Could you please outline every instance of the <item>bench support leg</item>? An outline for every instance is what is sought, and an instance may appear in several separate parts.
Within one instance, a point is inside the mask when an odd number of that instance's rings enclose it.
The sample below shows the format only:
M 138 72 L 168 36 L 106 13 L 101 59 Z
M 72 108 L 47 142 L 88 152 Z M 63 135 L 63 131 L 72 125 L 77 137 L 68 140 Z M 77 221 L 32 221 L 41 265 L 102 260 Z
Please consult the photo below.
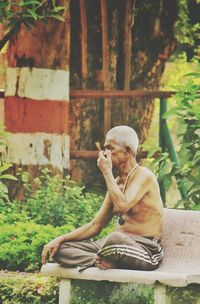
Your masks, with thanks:
M 154 304 L 166 304 L 166 286 L 159 283 L 157 283 L 154 288 Z
M 69 279 L 61 279 L 59 291 L 59 304 L 70 304 L 71 296 L 71 280 Z

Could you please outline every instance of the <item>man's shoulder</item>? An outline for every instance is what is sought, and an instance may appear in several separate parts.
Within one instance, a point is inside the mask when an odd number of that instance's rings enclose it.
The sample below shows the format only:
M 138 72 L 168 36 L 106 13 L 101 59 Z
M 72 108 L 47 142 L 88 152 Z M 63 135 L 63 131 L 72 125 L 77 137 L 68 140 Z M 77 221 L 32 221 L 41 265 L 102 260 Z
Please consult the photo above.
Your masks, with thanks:
M 143 166 L 139 166 L 139 180 L 149 183 L 157 184 L 157 179 L 154 173 L 148 168 Z
M 155 174 L 148 168 L 143 166 L 139 166 L 139 170 L 140 174 L 144 175 L 142 176 L 151 177 L 155 177 Z

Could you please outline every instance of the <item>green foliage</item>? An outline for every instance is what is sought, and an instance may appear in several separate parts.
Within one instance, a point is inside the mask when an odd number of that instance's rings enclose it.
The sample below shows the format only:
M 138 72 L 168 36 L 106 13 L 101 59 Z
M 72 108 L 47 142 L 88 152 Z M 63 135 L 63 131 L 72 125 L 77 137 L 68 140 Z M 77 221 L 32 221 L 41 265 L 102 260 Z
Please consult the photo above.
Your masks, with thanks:
M 40 225 L 36 224 L 32 221 L 28 221 L 24 219 L 24 222 L 6 223 L 6 217 L 4 217 L 4 221 L 0 220 L 0 264 L 3 269 L 7 269 L 13 271 L 19 270 L 20 271 L 30 271 L 39 270 L 41 266 L 41 254 L 43 246 L 51 240 L 59 235 L 62 235 L 71 231 L 75 229 L 75 227 L 71 225 L 67 224 L 63 226 L 59 227 L 54 227 L 51 225 Z M 105 230 L 101 237 L 103 237 L 107 231 Z
M 112 291 L 112 293 L 110 299 L 109 304 L 113 304 L 118 303 L 119 299 L 123 299 L 123 304 L 133 304 L 131 303 L 138 304 L 152 304 L 154 303 L 153 298 L 153 290 L 151 286 L 150 287 L 146 285 L 131 283 L 127 284 L 118 284 Z
M 77 227 L 91 220 L 100 207 L 103 201 L 103 196 L 92 193 L 88 193 L 84 191 L 84 187 L 78 185 L 67 177 L 62 179 L 58 176 L 50 176 L 48 169 L 43 169 L 40 176 L 34 180 L 37 190 L 33 190 L 28 177 L 26 173 L 22 174 L 22 178 L 25 186 L 25 199 L 23 203 L 19 202 L 13 202 L 13 204 L 18 205 L 23 211 L 27 213 L 28 218 L 39 224 L 50 224 L 54 226 L 60 226 L 66 224 Z
M 182 182 L 188 195 L 188 200 L 180 201 L 177 206 L 179 206 L 190 209 L 200 209 L 199 203 L 200 199 L 199 177 L 200 171 L 200 118 L 200 111 L 199 92 L 200 86 L 196 80 L 200 75 L 197 73 L 191 73 L 186 75 L 183 83 L 177 87 L 178 92 L 173 98 L 177 105 L 173 107 L 165 114 L 165 119 L 171 116 L 175 116 L 177 129 L 176 130 L 179 141 L 179 144 L 177 148 L 177 153 L 180 164 L 180 166 L 170 162 L 168 152 L 161 153 L 159 157 L 152 162 L 151 166 L 156 171 L 159 181 L 163 181 L 167 191 L 171 184 L 173 176 L 177 176 Z
M 153 286 L 141 285 L 131 283 L 122 284 L 107 282 L 100 282 L 77 280 L 72 281 L 72 304 L 111 304 L 115 303 L 128 304 L 153 304 Z M 43 277 L 37 274 L 31 275 L 9 273 L 1 276 L 0 283 L 0 303 L 3 304 L 35 304 L 39 303 L 58 304 L 58 286 L 59 282 L 54 278 Z M 182 288 L 175 288 L 169 287 L 167 290 L 167 294 L 171 299 L 171 303 L 182 304 L 190 304 L 197 303 L 200 296 L 199 287 L 191 284 L 190 286 Z
M 55 279 L 42 277 L 38 275 L 23 275 L 9 274 L 10 276 L 5 277 L 1 277 L 0 282 L 0 303 L 3 304 L 35 304 L 45 303 L 52 304 L 58 304 L 58 283 Z
M 100 282 L 77 280 L 72 282 L 72 304 L 97 304 L 111 304 L 119 302 L 123 304 L 152 304 L 152 298 L 153 289 L 149 286 L 133 284 L 119 284 L 108 282 Z M 58 282 L 56 279 L 43 277 L 39 275 L 29 275 L 8 273 L 7 277 L 0 278 L 0 303 L 5 304 L 25 304 L 32 303 L 36 304 L 43 303 L 54 304 L 58 303 Z
M 56 228 L 50 225 L 38 225 L 30 221 L 28 221 L 25 223 L 5 224 L 1 226 L 0 235 L 0 264 L 3 269 L 14 270 L 27 271 L 31 271 L 40 269 L 41 263 L 41 254 L 43 246 L 51 240 L 57 236 L 70 231 L 75 228 L 69 225 Z
M 169 287 L 167 290 L 167 294 L 170 294 L 171 298 L 171 303 L 182 304 L 189 304 L 198 303 L 199 300 L 197 299 L 200 299 L 200 293 L 199 286 L 197 285 L 191 285 L 186 288 L 179 288 Z
M 10 174 L 7 173 L 7 171 L 12 165 L 2 160 L 2 157 L 3 149 L 6 143 L 6 138 L 8 135 L 8 133 L 4 131 L 2 126 L 0 126 L 0 212 L 3 206 L 4 207 L 9 201 L 8 193 L 8 189 L 6 185 L 2 182 L 5 180 L 16 180 L 16 178 Z
M 36 20 L 46 21 L 44 19 L 51 17 L 59 20 L 64 21 L 64 18 L 60 15 L 66 7 L 56 5 L 56 1 L 53 0 L 49 1 L 45 0 L 41 1 L 33 0 L 28 1 L 13 1 L 15 2 L 7 1 L 2 1 L 0 4 L 0 22 L 3 23 L 7 22 L 8 27 L 12 27 L 18 24 L 24 23 L 26 26 L 30 27 L 34 26 Z
M 19 201 L 10 202 L 1 205 L 0 224 L 0 263 L 4 269 L 15 270 L 21 270 L 32 271 L 40 268 L 41 252 L 44 245 L 57 236 L 71 231 L 92 219 L 102 203 L 103 197 L 93 193 L 84 193 L 84 188 L 69 180 L 70 178 L 62 179 L 57 176 L 51 177 L 48 170 L 44 169 L 40 178 L 35 179 L 38 188 L 34 191 L 31 186 L 28 175 L 24 173 L 22 177 L 25 187 L 25 198 L 23 202 Z M 109 225 L 102 233 L 99 237 L 102 237 L 110 231 L 113 225 Z
M 200 23 L 192 24 L 191 23 L 189 16 L 188 1 L 186 0 L 179 0 L 179 10 L 178 19 L 175 25 L 175 31 L 176 37 L 179 42 L 183 44 L 194 45 L 196 40 L 199 38 L 200 28 Z
M 185 52 L 182 52 L 176 56 L 176 57 L 172 59 L 174 60 L 167 63 L 167 67 L 163 73 L 160 85 L 164 90 L 176 90 L 179 86 L 184 80 L 184 76 L 189 73 L 197 72 L 199 69 L 198 58 L 194 57 L 189 63 L 187 60 L 187 56 Z M 173 101 L 172 104 L 173 106 Z
M 96 304 L 98 298 L 98 304 L 113 304 L 117 303 L 128 304 L 153 304 L 153 290 L 151 286 L 141 285 L 136 284 L 132 283 L 124 284 L 107 282 L 103 282 L 83 281 L 76 281 L 74 283 L 72 297 L 72 304 Z

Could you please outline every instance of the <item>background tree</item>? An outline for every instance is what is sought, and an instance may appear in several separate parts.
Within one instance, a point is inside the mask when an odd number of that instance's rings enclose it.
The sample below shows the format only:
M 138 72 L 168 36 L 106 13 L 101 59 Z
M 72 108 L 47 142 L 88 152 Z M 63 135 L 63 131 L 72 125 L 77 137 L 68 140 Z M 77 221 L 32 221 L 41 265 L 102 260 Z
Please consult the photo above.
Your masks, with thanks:
M 176 43 L 174 28 L 175 22 L 177 21 L 179 5 L 178 1 L 167 1 L 159 0 L 155 1 L 113 0 L 106 1 L 88 0 L 83 1 L 75 0 L 70 2 L 71 28 L 70 75 L 70 89 L 127 90 L 131 89 L 154 90 L 159 88 L 159 84 L 166 62 L 175 49 Z M 103 140 L 105 129 L 121 124 L 127 124 L 134 127 L 139 135 L 141 143 L 147 138 L 154 106 L 153 100 L 130 98 L 122 101 L 120 98 L 106 99 L 103 105 L 103 100 L 82 100 L 73 98 L 70 103 L 71 150 L 96 150 L 95 142 Z M 72 176 L 76 179 L 80 179 L 87 183 L 96 183 L 97 175 L 93 172 L 97 172 L 96 161 L 86 160 L 71 160 Z
M 184 0 L 179 1 L 147 0 L 142 1 L 130 0 L 123 1 L 117 0 L 72 0 L 70 4 L 70 34 L 71 39 L 68 48 L 67 57 L 70 52 L 70 89 L 97 89 L 101 90 L 158 89 L 161 77 L 165 67 L 165 63 L 176 48 L 176 40 L 174 27 L 178 20 L 180 29 L 186 30 L 180 23 L 185 21 L 181 17 L 180 11 L 188 2 Z M 100 100 L 82 99 L 83 100 L 73 98 L 70 102 L 70 114 L 69 118 L 71 145 L 71 150 L 96 150 L 96 142 L 101 141 L 107 129 L 117 124 L 129 124 L 136 129 L 142 142 L 147 138 L 154 106 L 153 100 L 130 98 L 123 101 L 119 98 Z M 48 44 L 50 40 L 53 57 L 49 54 L 48 58 L 54 59 L 51 63 L 51 67 L 58 68 L 60 62 L 65 60 L 65 54 L 59 51 L 66 42 L 65 34 L 58 35 L 52 42 L 50 37 L 52 32 L 62 26 L 54 22 L 48 27 L 44 27 L 41 32 L 38 26 L 30 35 L 24 29 L 24 25 L 17 37 L 18 42 L 17 49 L 13 39 L 9 52 L 9 56 L 15 56 L 15 65 L 30 67 L 36 65 L 31 60 L 24 60 L 22 53 L 25 40 L 30 46 L 39 43 L 41 52 L 36 55 L 42 59 L 37 62 L 37 66 L 44 66 L 48 52 Z M 51 0 L 42 2 L 36 1 L 20 1 L 16 6 L 16 11 L 29 12 L 18 14 L 18 20 L 27 26 L 30 20 L 34 23 L 39 20 L 45 20 L 43 15 L 59 19 L 63 18 L 55 14 L 62 11 L 62 6 L 65 1 L 59 2 Z M 96 166 L 96 161 L 86 160 L 71 160 L 71 167 L 72 177 L 89 184 L 94 183 L 99 179 Z M 7 20 L 15 21 L 15 13 L 11 16 L 7 9 Z M 8 1 L 4 1 L 1 5 L 2 11 L 6 9 L 5 2 L 8 6 Z M 33 57 L 30 52 L 25 51 L 26 59 L 28 53 Z M 43 11 L 40 6 L 49 8 Z M 48 38 L 44 39 L 46 33 Z
M 48 166 L 51 170 L 61 173 L 66 169 L 69 169 L 69 145 L 68 122 L 69 82 L 69 38 L 70 30 L 68 1 L 31 1 L 16 1 L 17 5 L 12 7 L 10 28 L 20 30 L 10 40 L 7 55 L 7 64 L 5 98 L 5 108 L 4 115 L 5 127 L 11 134 L 8 139 L 6 158 L 9 162 L 14 164 L 12 173 L 16 174 L 19 168 L 28 171 L 32 179 L 40 173 L 41 168 Z M 21 189 L 21 185 L 19 181 L 15 186 L 11 185 L 12 196 L 20 195 Z M 5 10 L 8 18 L 10 13 Z

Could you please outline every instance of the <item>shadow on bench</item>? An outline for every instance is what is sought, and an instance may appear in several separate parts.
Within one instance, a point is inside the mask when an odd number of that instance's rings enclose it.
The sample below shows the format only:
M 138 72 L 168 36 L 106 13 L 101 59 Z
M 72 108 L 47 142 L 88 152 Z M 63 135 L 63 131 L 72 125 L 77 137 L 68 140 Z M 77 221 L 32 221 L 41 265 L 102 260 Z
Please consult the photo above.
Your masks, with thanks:
M 154 304 L 166 304 L 166 286 L 179 287 L 183 287 L 193 283 L 200 284 L 200 261 L 199 257 L 200 251 L 200 212 L 198 211 L 181 210 L 169 209 L 165 209 L 164 220 L 164 226 L 162 240 L 165 256 L 159 268 L 153 271 L 140 271 L 116 269 L 102 270 L 95 268 L 96 267 L 89 268 L 79 273 L 76 268 L 66 268 L 54 263 L 48 263 L 41 268 L 41 273 L 46 276 L 55 276 L 61 278 L 59 300 L 59 304 L 70 304 L 70 299 L 71 279 L 119 282 L 129 282 L 145 284 L 155 284 L 154 293 Z

